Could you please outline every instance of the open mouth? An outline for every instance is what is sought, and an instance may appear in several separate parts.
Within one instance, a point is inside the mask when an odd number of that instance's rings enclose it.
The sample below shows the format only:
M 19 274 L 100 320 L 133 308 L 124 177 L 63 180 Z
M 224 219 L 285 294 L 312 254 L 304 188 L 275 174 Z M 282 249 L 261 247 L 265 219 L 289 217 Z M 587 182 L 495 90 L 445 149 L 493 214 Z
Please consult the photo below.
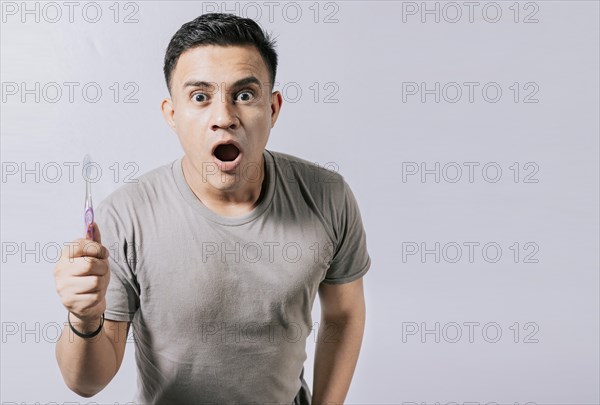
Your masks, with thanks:
M 221 161 L 225 162 L 229 162 L 233 161 L 239 156 L 240 150 L 235 145 L 231 144 L 220 144 L 215 148 L 214 153 L 215 157 Z

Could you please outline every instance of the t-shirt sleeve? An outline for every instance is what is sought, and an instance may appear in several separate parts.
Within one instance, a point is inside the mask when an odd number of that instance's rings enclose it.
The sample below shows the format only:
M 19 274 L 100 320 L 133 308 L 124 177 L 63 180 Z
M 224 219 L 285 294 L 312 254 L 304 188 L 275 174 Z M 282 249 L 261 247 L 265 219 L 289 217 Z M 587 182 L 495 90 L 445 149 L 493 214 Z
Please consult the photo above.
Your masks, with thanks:
M 343 188 L 342 199 L 339 208 L 338 218 L 334 223 L 337 229 L 337 243 L 334 247 L 333 255 L 325 277 L 322 282 L 326 284 L 341 284 L 353 281 L 363 276 L 370 269 L 371 261 L 367 248 L 366 235 L 363 225 L 358 205 L 354 195 L 346 181 L 342 178 Z
M 109 261 L 110 279 L 106 295 L 106 302 L 105 319 L 117 321 L 132 321 L 140 303 L 140 289 L 135 274 L 136 252 L 130 231 L 123 220 L 119 217 L 117 209 L 104 199 L 95 210 L 95 220 L 100 230 L 102 244 L 109 250 Z

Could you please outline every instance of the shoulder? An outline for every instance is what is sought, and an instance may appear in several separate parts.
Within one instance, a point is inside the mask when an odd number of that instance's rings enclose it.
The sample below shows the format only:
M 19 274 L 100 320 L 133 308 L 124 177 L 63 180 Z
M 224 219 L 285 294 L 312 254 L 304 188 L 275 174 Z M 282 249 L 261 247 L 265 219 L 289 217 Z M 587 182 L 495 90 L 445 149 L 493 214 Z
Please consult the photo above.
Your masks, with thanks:
M 331 197 L 338 195 L 343 196 L 347 185 L 343 176 L 339 171 L 338 165 L 334 162 L 326 162 L 322 163 L 314 162 L 289 154 L 281 152 L 269 150 L 274 160 L 282 181 L 289 183 L 296 183 L 308 188 L 316 192 L 322 192 L 326 193 Z
M 142 209 L 144 207 L 164 193 L 164 188 L 169 187 L 172 183 L 172 167 L 176 160 L 153 169 L 139 176 L 120 186 L 100 202 L 95 210 L 117 213 L 118 212 L 123 213 Z
M 333 233 L 337 238 L 339 228 L 343 222 L 344 213 L 347 208 L 348 198 L 351 194 L 350 188 L 344 177 L 339 171 L 339 166 L 334 162 L 327 162 L 322 164 L 281 152 L 270 151 L 273 156 L 279 177 L 277 185 L 285 189 L 285 193 L 294 205 L 305 204 L 313 211 L 318 214 L 319 218 L 323 221 L 328 229 L 333 228 Z

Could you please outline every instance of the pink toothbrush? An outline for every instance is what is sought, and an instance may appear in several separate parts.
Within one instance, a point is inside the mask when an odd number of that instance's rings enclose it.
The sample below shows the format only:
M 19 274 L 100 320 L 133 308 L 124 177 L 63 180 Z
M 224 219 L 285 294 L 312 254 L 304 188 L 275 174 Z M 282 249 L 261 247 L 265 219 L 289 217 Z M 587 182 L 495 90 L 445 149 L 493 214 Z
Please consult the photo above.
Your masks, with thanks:
M 83 162 L 83 168 L 84 178 L 86 182 L 86 191 L 84 211 L 84 219 L 86 227 L 86 238 L 93 240 L 94 238 L 93 230 L 94 214 L 92 202 L 91 186 L 90 177 L 92 160 L 89 154 L 85 154 Z

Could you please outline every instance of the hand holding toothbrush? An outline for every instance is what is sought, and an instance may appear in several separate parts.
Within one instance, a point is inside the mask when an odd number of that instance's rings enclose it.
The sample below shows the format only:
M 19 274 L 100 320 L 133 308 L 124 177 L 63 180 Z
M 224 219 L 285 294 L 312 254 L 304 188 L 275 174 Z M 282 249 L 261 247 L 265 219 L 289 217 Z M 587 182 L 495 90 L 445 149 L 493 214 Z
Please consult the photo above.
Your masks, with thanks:
M 94 221 L 91 193 L 91 185 L 89 181 L 89 154 L 84 161 L 84 170 L 87 169 L 84 219 L 86 228 L 86 236 L 75 240 L 70 244 L 66 244 L 54 269 L 54 274 L 56 289 L 61 299 L 62 303 L 69 312 L 69 321 L 83 334 L 97 330 L 101 324 L 106 306 L 105 297 L 110 278 L 110 273 L 108 264 L 109 250 L 101 244 L 101 235 L 97 225 Z

